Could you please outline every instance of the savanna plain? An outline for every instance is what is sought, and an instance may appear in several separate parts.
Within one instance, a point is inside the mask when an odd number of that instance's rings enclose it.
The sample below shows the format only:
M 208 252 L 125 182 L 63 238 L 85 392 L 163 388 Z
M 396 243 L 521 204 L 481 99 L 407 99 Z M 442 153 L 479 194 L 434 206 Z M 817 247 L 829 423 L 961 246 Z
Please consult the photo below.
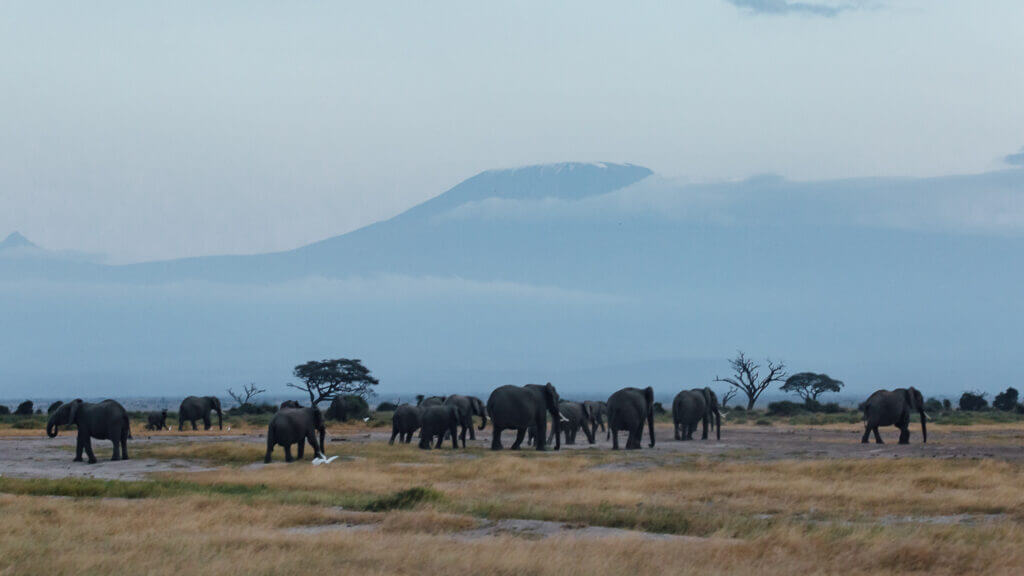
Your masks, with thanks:
M 279 448 L 272 464 L 263 465 L 265 423 L 226 420 L 224 430 L 146 432 L 141 421 L 132 422 L 131 461 L 110 463 L 110 443 L 93 441 L 99 464 L 73 463 L 74 430 L 50 440 L 34 427 L 0 422 L 0 574 L 178 574 L 197 571 L 216 574 L 587 574 L 1021 574 L 1024 567 L 1024 420 L 931 423 L 927 445 L 915 429 L 909 446 L 896 445 L 897 430 L 884 430 L 885 445 L 860 444 L 862 425 L 856 421 L 803 421 L 788 418 L 734 419 L 723 424 L 721 440 L 673 441 L 670 422 L 658 422 L 656 448 L 614 452 L 600 430 L 593 446 L 582 440 L 559 451 L 490 451 L 490 429 L 478 431 L 465 449 L 418 450 L 416 443 L 387 445 L 389 414 L 380 414 L 368 423 L 330 425 L 326 453 L 339 458 L 329 465 L 312 466 L 310 450 L 305 460 L 286 464 Z

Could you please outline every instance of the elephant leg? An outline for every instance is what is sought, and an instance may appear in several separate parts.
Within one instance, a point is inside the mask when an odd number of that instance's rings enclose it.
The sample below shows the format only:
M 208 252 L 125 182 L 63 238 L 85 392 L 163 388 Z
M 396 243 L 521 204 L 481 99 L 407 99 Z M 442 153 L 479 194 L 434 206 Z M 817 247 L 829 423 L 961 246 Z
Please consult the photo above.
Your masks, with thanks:
M 408 444 L 412 442 L 411 441 L 413 437 L 413 432 L 408 432 L 407 434 L 406 432 L 404 443 Z
M 314 459 L 320 457 L 324 457 L 324 447 L 319 442 L 314 429 L 311 429 L 306 431 L 306 437 L 305 442 L 308 442 L 314 452 Z M 302 454 L 300 451 L 299 457 L 301 460 Z M 300 446 L 304 445 L 301 441 Z
M 206 431 L 210 430 L 212 426 L 209 414 L 206 414 L 203 418 L 204 430 Z
M 462 426 L 460 437 L 463 449 L 464 448 L 466 447 L 467 426 Z
M 492 439 L 491 450 L 502 450 L 501 437 L 502 429 L 496 426 L 492 427 Z
M 389 441 L 389 445 L 393 445 L 396 437 L 399 433 L 397 426 L 393 426 L 393 429 L 391 437 Z M 403 440 L 404 438 L 404 433 L 403 435 Z
M 678 420 L 674 420 L 673 424 L 674 426 L 674 439 L 679 442 L 682 438 L 681 437 L 680 428 L 681 424 Z
M 436 448 L 439 449 L 443 448 L 443 443 L 445 439 L 449 434 L 441 433 L 437 435 Z M 450 433 L 453 443 L 457 444 L 457 433 L 451 435 Z
M 306 441 L 303 437 L 297 444 L 296 459 L 299 460 L 303 460 L 304 456 L 305 446 Z
M 702 427 L 702 433 L 701 440 L 708 440 L 708 419 L 706 415 L 705 417 L 701 419 Z
M 861 443 L 867 444 L 869 441 L 869 437 L 871 433 L 871 427 L 866 421 L 865 425 L 865 429 L 861 441 Z
M 83 439 L 79 436 L 76 440 L 76 455 L 73 461 L 78 462 L 84 461 L 82 456 L 85 444 L 84 445 Z
M 196 420 L 192 420 L 190 421 L 193 432 L 198 430 L 196 423 Z
M 474 425 L 472 418 L 470 418 L 467 426 L 469 434 L 469 437 L 471 441 L 475 441 L 476 440 L 475 436 Z
M 128 434 L 128 430 L 123 430 L 121 438 L 121 457 L 125 460 L 129 459 L 128 452 L 127 444 Z
M 84 449 L 88 458 L 88 462 L 91 464 L 95 464 L 97 461 L 91 445 L 91 438 L 86 437 L 84 441 Z
M 267 437 L 266 455 L 265 453 L 264 463 L 270 463 L 272 460 L 272 454 L 275 442 L 274 441 L 272 434 L 268 434 Z
M 291 444 L 285 444 L 284 447 L 285 457 L 285 461 L 290 463 L 294 461 L 291 450 Z
M 517 431 L 516 438 L 511 448 L 513 450 L 519 450 L 526 432 L 524 429 L 518 429 Z
M 878 426 L 874 426 L 873 431 L 876 442 L 876 444 L 884 444 L 879 432 L 879 428 Z
M 431 450 L 431 437 L 427 435 L 421 430 L 420 434 L 418 448 L 425 450 Z
M 120 439 L 119 438 L 112 440 L 113 448 L 113 452 L 112 456 L 111 461 L 117 461 L 121 460 L 120 447 Z
M 909 430 L 909 425 L 904 425 L 900 430 L 899 444 L 909 444 L 910 431 Z
M 613 444 L 613 450 L 619 450 L 618 430 L 609 427 L 609 431 L 608 431 L 611 436 Z

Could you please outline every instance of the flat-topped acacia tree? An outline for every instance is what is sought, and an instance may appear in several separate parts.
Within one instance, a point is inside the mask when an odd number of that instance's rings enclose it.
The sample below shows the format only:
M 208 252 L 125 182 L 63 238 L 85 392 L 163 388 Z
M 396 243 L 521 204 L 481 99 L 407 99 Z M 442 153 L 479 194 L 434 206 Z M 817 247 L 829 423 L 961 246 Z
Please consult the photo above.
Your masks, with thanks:
M 288 383 L 287 386 L 304 391 L 308 394 L 312 406 L 317 406 L 321 401 L 330 400 L 339 395 L 357 395 L 365 398 L 372 394 L 372 387 L 379 383 L 359 359 L 339 358 L 308 362 L 295 367 L 293 373 L 295 377 L 301 380 L 301 384 Z

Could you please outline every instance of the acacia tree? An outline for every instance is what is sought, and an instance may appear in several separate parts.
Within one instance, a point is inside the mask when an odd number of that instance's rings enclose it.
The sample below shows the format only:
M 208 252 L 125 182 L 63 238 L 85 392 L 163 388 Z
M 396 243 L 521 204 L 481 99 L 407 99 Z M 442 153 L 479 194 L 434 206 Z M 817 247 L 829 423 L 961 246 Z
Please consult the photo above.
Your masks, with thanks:
M 304 391 L 309 395 L 312 407 L 325 400 L 330 400 L 339 395 L 355 395 L 365 398 L 372 394 L 372 386 L 378 385 L 378 380 L 371 375 L 370 370 L 365 367 L 359 359 L 339 358 L 308 362 L 295 367 L 293 373 L 296 378 L 302 380 L 302 384 L 287 383 L 287 386 Z
M 820 374 L 809 372 L 802 372 L 789 377 L 781 387 L 781 391 L 797 394 L 807 405 L 817 401 L 818 396 L 826 392 L 839 392 L 844 385 L 844 382 L 830 378 L 827 374 Z
M 244 386 L 241 394 L 236 394 L 230 387 L 227 391 L 230 397 L 236 402 L 238 406 L 244 406 L 249 404 L 259 395 L 265 392 L 265 389 L 258 389 L 254 382 Z
M 761 365 L 746 357 L 742 351 L 738 351 L 737 356 L 729 361 L 734 375 L 724 378 L 715 377 L 715 381 L 726 383 L 744 393 L 748 399 L 747 410 L 752 410 L 758 398 L 773 382 L 780 381 L 786 377 L 785 365 L 781 362 L 776 363 L 766 359 L 768 372 L 763 378 L 760 374 Z

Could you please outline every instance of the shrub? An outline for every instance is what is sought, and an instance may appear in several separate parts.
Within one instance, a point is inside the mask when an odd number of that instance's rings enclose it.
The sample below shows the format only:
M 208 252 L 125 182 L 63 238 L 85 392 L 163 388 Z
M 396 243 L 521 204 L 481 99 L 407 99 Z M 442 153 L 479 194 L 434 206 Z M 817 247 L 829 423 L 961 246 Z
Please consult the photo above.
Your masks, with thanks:
M 981 411 L 988 407 L 988 403 L 985 398 L 986 394 L 985 393 L 974 391 L 976 392 L 964 392 L 959 399 L 959 409 L 963 411 Z
M 376 409 L 377 412 L 392 412 L 397 409 L 397 405 L 391 402 L 381 402 Z
M 11 413 L 10 408 L 5 405 L 0 405 L 0 415 L 10 415 Z
M 1018 405 L 1019 393 L 1015 388 L 1009 386 L 1005 391 L 998 394 L 993 401 L 992 404 L 994 408 L 1005 411 L 1012 411 L 1016 409 Z
M 756 425 L 761 426 L 772 426 L 773 424 L 770 420 L 764 419 L 758 419 L 755 423 Z
M 924 407 L 925 411 L 931 413 L 935 413 L 942 412 L 944 409 L 942 402 L 935 398 L 930 398 L 925 402 Z
M 809 411 L 805 404 L 788 401 L 769 402 L 767 414 L 771 416 L 790 416 L 803 413 Z
M 653 408 L 654 414 L 659 415 L 666 414 L 666 410 L 661 402 L 654 402 Z
M 14 413 L 15 415 L 22 416 L 32 416 L 34 412 L 33 401 L 27 400 L 19 404 Z
M 944 411 L 948 411 L 952 410 L 952 405 L 951 400 L 947 398 L 948 399 L 943 399 L 942 403 Z
M 266 403 L 258 404 L 246 403 L 231 408 L 226 412 L 230 415 L 246 415 L 269 414 L 274 414 L 278 409 L 276 405 Z
M 342 421 L 346 421 L 350 419 L 362 419 L 369 416 L 369 405 L 363 397 L 356 395 L 345 395 L 335 397 L 328 408 L 325 415 L 328 418 Z

